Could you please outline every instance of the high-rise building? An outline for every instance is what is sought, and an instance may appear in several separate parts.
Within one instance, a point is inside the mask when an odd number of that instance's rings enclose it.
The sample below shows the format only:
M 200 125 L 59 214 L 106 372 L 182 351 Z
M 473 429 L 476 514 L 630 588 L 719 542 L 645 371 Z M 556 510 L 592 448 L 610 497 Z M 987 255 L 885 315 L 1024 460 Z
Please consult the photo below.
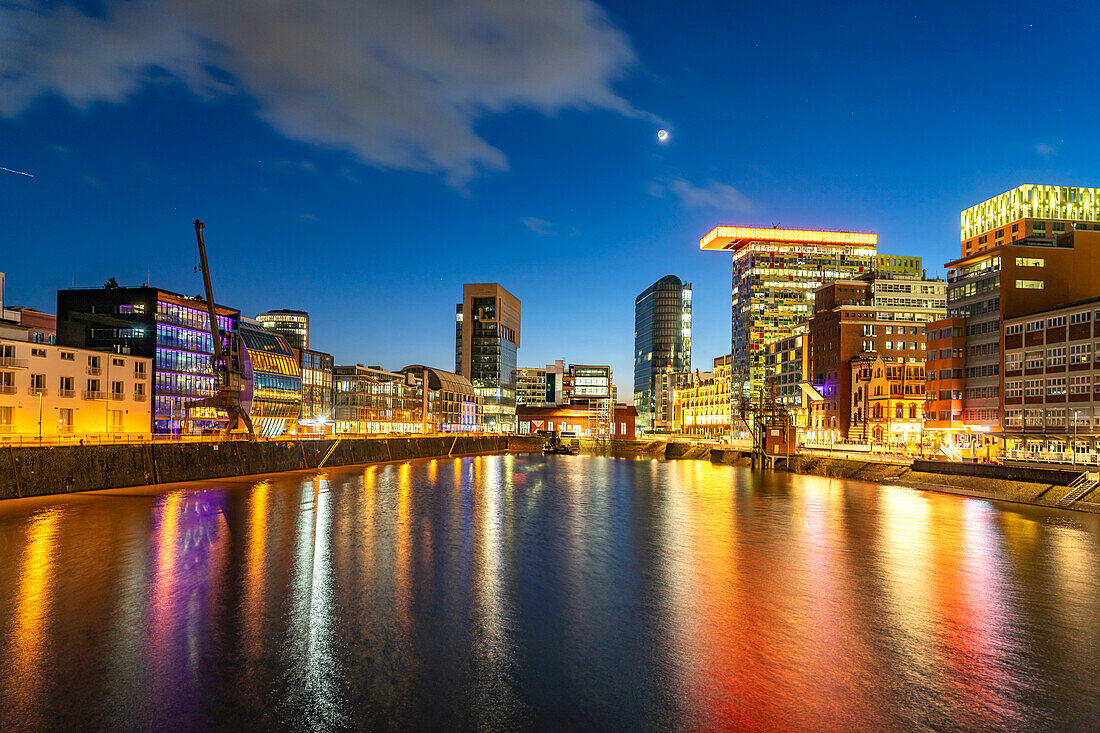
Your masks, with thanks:
M 909 400 L 903 407 L 907 411 L 919 383 L 919 401 L 924 397 L 925 326 L 942 318 L 946 312 L 946 283 L 941 280 L 929 280 L 908 274 L 871 272 L 854 279 L 836 280 L 818 289 L 815 298 L 815 314 L 809 325 L 811 384 L 801 388 L 811 403 L 807 439 L 816 442 L 866 438 L 862 430 L 854 437 L 850 431 L 855 415 L 862 426 L 868 424 L 862 418 L 869 403 L 853 393 L 853 361 L 865 369 L 878 356 L 886 363 L 901 366 L 901 383 L 909 389 Z M 884 434 L 885 443 L 908 443 L 907 422 L 898 422 L 898 432 Z M 895 400 L 878 408 L 896 411 L 902 396 L 894 394 Z M 872 387 L 887 383 L 875 382 Z
M 813 316 L 815 290 L 824 284 L 835 280 L 852 278 L 875 269 L 877 235 L 872 233 L 794 230 L 727 226 L 717 226 L 700 240 L 700 249 L 727 251 L 733 254 L 731 354 L 735 390 L 743 396 L 764 388 L 766 373 L 764 344 L 770 340 L 794 335 L 796 326 Z
M 514 380 L 521 329 L 521 301 L 498 283 L 463 284 L 463 300 L 456 307 L 456 348 L 455 371 L 470 380 L 476 392 L 482 399 L 483 419 L 487 430 L 501 432 L 514 432 L 516 423 L 515 416 L 516 393 Z
M 282 336 L 292 348 L 300 350 L 309 349 L 309 315 L 306 311 L 294 310 L 271 310 L 256 316 L 256 321 L 266 330 L 270 330 Z
M 1075 229 L 1100 230 L 1100 189 L 1094 188 L 1025 184 L 961 211 L 961 233 L 960 256 L 964 258 L 995 247 L 1021 240 L 1053 242 L 1055 237 Z
M 945 265 L 951 272 L 948 279 L 948 311 L 946 321 L 930 324 L 929 331 L 965 327 L 963 365 L 953 356 L 947 381 L 941 368 L 937 370 L 936 380 L 929 379 L 929 391 L 950 395 L 959 388 L 957 370 L 962 368 L 962 415 L 950 407 L 951 399 L 938 406 L 935 427 L 965 457 L 994 455 L 1000 446 L 1001 417 L 1004 409 L 1003 380 L 1001 369 L 1003 321 L 1055 306 L 1100 297 L 1100 230 L 1100 223 L 1055 220 L 1039 232 L 1039 224 L 1049 224 L 1029 217 L 1014 220 L 1018 212 L 981 220 L 998 228 L 970 238 L 966 236 L 974 232 L 964 211 L 963 250 L 971 241 L 973 252 Z M 1049 216 L 1085 213 L 1074 200 L 1055 207 L 1029 208 L 1025 211 Z M 1016 222 L 1029 234 L 1011 242 L 995 235 L 1002 227 L 1010 229 L 1001 236 L 1012 236 L 1010 222 Z M 1097 189 L 1057 189 L 1063 191 L 1092 191 Z M 1059 234 L 1056 225 L 1061 225 L 1065 231 Z M 993 240 L 980 241 L 993 234 Z
M 58 341 L 60 345 L 152 358 L 152 432 L 160 434 L 178 434 L 185 423 L 185 403 L 215 394 L 214 375 L 210 365 L 213 348 L 207 305 L 204 301 L 144 285 L 137 288 L 120 287 L 60 290 L 57 295 Z M 193 416 L 192 427 L 198 429 L 224 428 L 225 420 L 212 408 L 203 408 Z M 239 310 L 216 305 L 219 332 L 234 333 L 238 332 Z
M 666 275 L 637 295 L 635 305 L 634 403 L 638 413 L 638 428 L 648 431 L 658 427 L 655 423 L 661 395 L 667 395 L 668 412 L 671 419 L 671 391 L 662 391 L 662 385 L 667 385 L 669 373 L 689 373 L 691 368 L 692 290 L 691 283 L 684 283 L 676 275 Z

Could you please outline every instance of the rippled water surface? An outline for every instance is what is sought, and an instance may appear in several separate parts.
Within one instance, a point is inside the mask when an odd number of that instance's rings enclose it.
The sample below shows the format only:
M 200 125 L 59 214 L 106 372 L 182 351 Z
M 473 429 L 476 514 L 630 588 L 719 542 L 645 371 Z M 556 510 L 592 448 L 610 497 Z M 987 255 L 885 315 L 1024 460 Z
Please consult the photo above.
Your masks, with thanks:
M 125 490 L 0 503 L 0 728 L 221 729 L 256 728 L 514 728 L 891 730 L 896 729 L 1094 729 L 1100 721 L 1100 517 L 817 477 L 769 474 L 693 461 L 663 462 L 584 457 L 488 456 L 336 470 L 326 476 L 284 475 L 261 481 L 207 482 L 168 492 Z

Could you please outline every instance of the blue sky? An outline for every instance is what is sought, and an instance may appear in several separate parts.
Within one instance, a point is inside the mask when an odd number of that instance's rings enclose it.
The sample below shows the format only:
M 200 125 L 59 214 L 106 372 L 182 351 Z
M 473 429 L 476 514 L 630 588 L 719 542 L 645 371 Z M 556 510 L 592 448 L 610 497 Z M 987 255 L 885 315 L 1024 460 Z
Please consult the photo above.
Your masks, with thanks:
M 58 287 L 145 282 L 190 294 L 200 293 L 191 221 L 204 219 L 217 299 L 250 315 L 271 308 L 306 308 L 313 316 L 313 344 L 343 363 L 453 365 L 453 309 L 463 282 L 500 281 L 524 303 L 520 363 L 611 363 L 624 398 L 631 382 L 634 296 L 658 278 L 672 272 L 695 285 L 694 367 L 729 351 L 730 265 L 726 255 L 698 252 L 698 238 L 718 222 L 877 231 L 882 252 L 921 255 L 932 273 L 957 253 L 959 210 L 1024 182 L 1100 186 L 1091 77 L 1099 64 L 1091 33 L 1100 13 L 1091 5 L 852 4 L 606 3 L 558 0 L 527 4 L 409 2 L 395 5 L 333 0 L 318 10 L 273 0 L 243 17 L 213 0 L 146 2 L 10 3 L 0 8 L 0 166 L 34 174 L 34 179 L 0 171 L 0 212 L 6 225 L 0 267 L 8 276 L 7 301 L 53 310 Z M 672 133 L 665 145 L 655 139 L 662 126 Z

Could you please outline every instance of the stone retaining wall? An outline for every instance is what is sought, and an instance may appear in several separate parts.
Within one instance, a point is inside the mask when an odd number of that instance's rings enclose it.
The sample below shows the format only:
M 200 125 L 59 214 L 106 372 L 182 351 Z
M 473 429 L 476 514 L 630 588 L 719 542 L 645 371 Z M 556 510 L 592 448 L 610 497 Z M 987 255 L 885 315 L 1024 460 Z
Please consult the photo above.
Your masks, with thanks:
M 342 466 L 411 459 L 504 452 L 508 447 L 508 439 L 502 436 L 442 436 L 436 437 L 334 439 L 310 441 L 291 441 L 133 444 L 96 446 L 10 447 L 0 448 L 0 499 L 133 486 L 190 481 L 318 468 L 335 442 L 337 446 L 324 462 L 324 466 Z

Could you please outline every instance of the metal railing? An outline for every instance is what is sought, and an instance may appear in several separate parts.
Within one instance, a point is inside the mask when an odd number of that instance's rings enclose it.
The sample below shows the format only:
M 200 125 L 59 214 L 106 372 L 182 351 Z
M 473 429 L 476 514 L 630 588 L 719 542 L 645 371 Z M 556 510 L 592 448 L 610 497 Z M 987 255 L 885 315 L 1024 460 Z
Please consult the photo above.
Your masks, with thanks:
M 14 385 L 0 385 L 0 394 L 15 394 L 17 391 L 17 387 Z
M 140 394 L 135 394 L 134 396 L 134 400 L 139 402 L 143 402 L 146 401 L 146 394 L 142 393 Z
M 137 379 L 142 380 L 147 378 L 147 371 L 134 371 L 134 378 Z
M 1075 455 L 1071 452 L 1005 450 L 1000 453 L 1001 460 L 1035 463 L 1052 463 L 1081 466 L 1100 466 L 1100 453 L 1079 453 Z
M 28 388 L 28 394 L 33 395 L 48 395 L 48 389 L 44 387 L 38 387 L 32 386 Z
M 125 399 L 125 394 L 121 392 L 111 392 L 110 395 L 111 400 L 120 401 Z
M 58 397 L 64 397 L 68 398 L 75 397 L 75 390 L 69 389 L 58 389 Z
M 107 398 L 107 394 L 102 391 L 92 391 L 84 390 L 81 397 L 85 400 L 104 400 Z
M 27 360 L 23 359 L 19 359 L 12 357 L 0 357 L 0 367 L 15 368 L 27 368 Z
M 87 366 L 87 374 L 97 376 L 102 374 L 102 367 Z

